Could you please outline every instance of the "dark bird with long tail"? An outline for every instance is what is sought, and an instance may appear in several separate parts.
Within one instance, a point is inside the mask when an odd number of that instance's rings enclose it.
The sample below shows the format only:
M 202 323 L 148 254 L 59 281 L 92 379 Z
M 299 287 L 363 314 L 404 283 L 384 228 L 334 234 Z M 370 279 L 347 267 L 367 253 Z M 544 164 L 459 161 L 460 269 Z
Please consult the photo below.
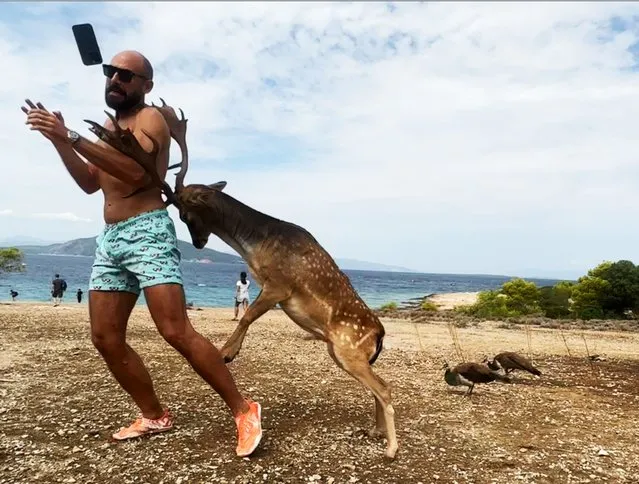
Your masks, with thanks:
M 495 381 L 500 381 L 506 383 L 511 383 L 510 378 L 495 371 L 483 364 L 472 362 L 466 362 L 457 365 L 451 369 L 447 362 L 444 367 L 445 369 L 444 379 L 448 385 L 453 386 L 463 385 L 470 388 L 465 395 L 470 395 L 474 389 L 474 385 L 480 383 L 489 383 Z
M 540 370 L 533 366 L 532 362 L 524 356 L 514 352 L 504 352 L 497 354 L 491 362 L 487 359 L 483 361 L 494 371 L 498 371 L 502 369 L 508 374 L 515 370 L 526 371 L 534 375 L 539 376 L 542 374 Z

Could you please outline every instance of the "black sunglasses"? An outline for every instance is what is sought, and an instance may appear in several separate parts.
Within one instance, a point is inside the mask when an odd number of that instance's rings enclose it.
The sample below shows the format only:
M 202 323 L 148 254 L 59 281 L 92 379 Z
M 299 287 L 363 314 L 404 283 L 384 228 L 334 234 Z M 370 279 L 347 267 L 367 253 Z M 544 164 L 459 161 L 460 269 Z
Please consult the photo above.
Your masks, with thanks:
M 119 80 L 126 83 L 130 82 L 135 75 L 148 81 L 148 78 L 142 75 L 136 73 L 130 70 L 116 67 L 111 65 L 103 64 L 103 71 L 104 75 L 110 79 L 117 73 Z

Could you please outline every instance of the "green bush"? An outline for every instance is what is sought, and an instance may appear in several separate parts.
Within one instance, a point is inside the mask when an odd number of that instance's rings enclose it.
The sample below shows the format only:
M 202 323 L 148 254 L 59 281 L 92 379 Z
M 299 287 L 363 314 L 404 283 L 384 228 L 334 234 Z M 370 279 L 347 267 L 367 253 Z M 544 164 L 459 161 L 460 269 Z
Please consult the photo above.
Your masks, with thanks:
M 520 278 L 515 278 L 503 284 L 500 289 L 480 292 L 477 301 L 474 305 L 457 308 L 458 312 L 482 318 L 513 318 L 521 316 L 539 315 L 554 319 L 570 318 L 583 320 L 633 318 L 639 313 L 639 267 L 626 260 L 614 262 L 606 261 L 590 270 L 576 282 L 563 281 L 551 286 L 538 287 L 533 283 Z
M 385 304 L 380 307 L 380 310 L 384 311 L 391 310 L 396 310 L 398 307 L 397 303 L 393 302 L 388 302 L 390 303 Z
M 515 278 L 502 285 L 501 289 L 485 291 L 480 292 L 476 303 L 472 305 L 460 308 L 460 312 L 482 318 L 508 318 L 532 314 L 537 314 L 541 313 L 540 302 L 540 291 L 534 283 L 526 281 L 520 278 Z
M 424 301 L 421 305 L 421 309 L 425 311 L 431 312 L 435 312 L 439 310 L 438 309 L 437 305 L 430 301 Z

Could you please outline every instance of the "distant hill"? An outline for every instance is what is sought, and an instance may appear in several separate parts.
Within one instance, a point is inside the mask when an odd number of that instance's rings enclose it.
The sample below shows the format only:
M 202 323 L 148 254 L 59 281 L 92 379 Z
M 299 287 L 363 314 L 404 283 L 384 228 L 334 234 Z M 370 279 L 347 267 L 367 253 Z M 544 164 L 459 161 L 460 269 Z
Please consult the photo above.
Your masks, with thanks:
M 76 239 L 61 243 L 45 245 L 19 245 L 18 248 L 22 250 L 25 254 L 48 254 L 55 255 L 94 256 L 96 247 L 96 241 L 95 237 L 84 238 Z M 178 240 L 178 247 L 182 255 L 182 259 L 186 261 L 207 259 L 213 262 L 232 263 L 242 264 L 243 260 L 238 256 L 217 251 L 209 248 L 197 249 L 189 242 Z
M 33 238 L 25 237 L 12 237 L 1 242 L 0 246 L 16 246 L 26 254 L 41 254 L 79 256 L 94 257 L 96 246 L 95 237 L 81 238 L 59 243 L 42 243 Z M 244 261 L 239 256 L 222 252 L 207 248 L 198 250 L 189 242 L 178 240 L 178 245 L 183 260 L 188 261 L 207 259 L 213 262 L 244 264 Z M 385 272 L 418 272 L 408 268 L 351 259 L 336 258 L 336 262 L 342 270 L 378 271 Z
M 0 240 L 0 247 L 18 246 L 29 245 L 50 245 L 58 242 L 57 241 L 51 240 L 46 240 L 33 237 L 25 236 L 13 236 Z
M 342 259 L 336 258 L 336 262 L 341 269 L 352 270 L 370 271 L 391 272 L 403 272 L 412 273 L 417 271 L 403 267 L 395 266 L 350 259 Z

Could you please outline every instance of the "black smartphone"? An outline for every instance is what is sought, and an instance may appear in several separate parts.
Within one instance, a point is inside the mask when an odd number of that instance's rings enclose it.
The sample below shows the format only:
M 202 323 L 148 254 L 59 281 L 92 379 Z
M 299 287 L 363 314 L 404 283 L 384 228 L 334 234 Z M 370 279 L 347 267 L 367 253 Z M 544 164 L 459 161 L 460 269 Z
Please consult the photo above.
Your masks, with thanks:
M 101 54 L 93 28 L 91 24 L 86 23 L 72 26 L 73 33 L 84 65 L 88 66 L 101 64 L 103 60 Z

